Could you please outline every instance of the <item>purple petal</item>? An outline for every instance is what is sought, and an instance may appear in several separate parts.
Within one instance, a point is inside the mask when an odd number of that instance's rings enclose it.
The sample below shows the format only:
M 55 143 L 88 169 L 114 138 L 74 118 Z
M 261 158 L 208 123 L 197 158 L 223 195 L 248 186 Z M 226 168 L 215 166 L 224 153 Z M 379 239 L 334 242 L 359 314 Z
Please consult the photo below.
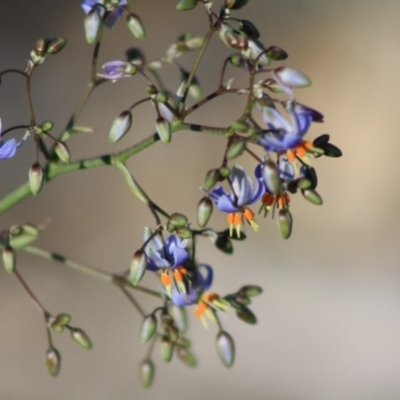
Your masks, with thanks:
M 0 159 L 8 159 L 13 157 L 14 156 L 19 145 L 16 140 L 14 138 L 10 139 L 5 142 L 0 142 Z
M 185 263 L 187 260 L 189 256 L 188 252 L 184 249 L 179 247 L 174 244 L 172 244 L 170 248 L 171 253 L 174 259 L 174 263 L 172 267 L 173 268 L 177 267 Z
M 234 205 L 233 203 L 233 199 L 229 196 L 225 195 L 226 196 L 221 196 L 218 200 L 216 204 L 219 210 L 224 212 L 229 213 L 240 211 L 240 207 Z

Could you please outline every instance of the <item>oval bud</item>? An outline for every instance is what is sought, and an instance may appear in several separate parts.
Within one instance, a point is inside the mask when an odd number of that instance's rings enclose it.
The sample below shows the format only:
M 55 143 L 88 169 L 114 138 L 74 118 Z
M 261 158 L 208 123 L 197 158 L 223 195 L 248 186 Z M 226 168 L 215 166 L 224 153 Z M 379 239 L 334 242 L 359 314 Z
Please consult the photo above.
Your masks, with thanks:
M 285 85 L 293 87 L 306 87 L 310 86 L 312 82 L 311 82 L 310 78 L 300 71 L 292 67 L 280 67 L 274 70 L 275 76 Z
M 267 53 L 266 53 L 268 57 L 269 58 L 276 61 L 285 60 L 288 56 L 287 52 L 285 51 L 281 48 L 277 46 L 271 46 L 267 48 Z
M 67 146 L 63 142 L 59 141 L 57 141 L 55 145 L 54 150 L 57 155 L 62 162 L 67 163 L 70 161 L 70 153 Z
M 164 337 L 161 342 L 160 347 L 161 355 L 162 359 L 166 362 L 170 362 L 172 358 L 173 354 L 173 345 L 169 338 L 165 337 Z
M 268 189 L 268 191 L 275 195 L 280 193 L 281 189 L 281 181 L 279 176 L 280 172 L 278 167 L 276 163 L 271 160 L 267 160 L 263 165 L 262 172 L 262 174 L 264 182 Z
M 102 22 L 102 18 L 99 12 L 95 6 L 88 14 L 87 14 L 84 21 L 85 33 L 86 39 L 89 44 L 95 43 L 98 39 L 101 28 Z
M 150 360 L 148 359 L 143 361 L 140 365 L 139 370 L 140 379 L 141 383 L 144 388 L 149 388 L 151 385 L 153 381 L 155 372 L 155 368 L 154 363 Z
M 240 292 L 242 292 L 247 296 L 252 297 L 260 295 L 263 291 L 264 290 L 260 287 L 256 285 L 244 285 L 240 290 Z
M 62 333 L 67 325 L 70 323 L 71 319 L 70 315 L 63 313 L 58 315 L 54 318 L 49 318 L 48 323 L 48 327 L 53 331 L 57 333 Z
M 42 123 L 41 128 L 44 133 L 47 133 L 51 131 L 54 125 L 53 122 L 49 121 L 46 121 Z
M 109 142 L 111 143 L 115 143 L 121 139 L 129 130 L 131 128 L 132 122 L 132 115 L 130 111 L 129 110 L 125 110 L 116 118 L 114 120 L 110 130 L 109 137 Z
M 176 227 L 178 227 L 185 226 L 188 222 L 188 220 L 186 216 L 180 213 L 173 213 L 170 217 L 168 221 L 168 222 Z
M 177 341 L 176 344 L 177 346 L 185 348 L 190 348 L 191 346 L 191 341 L 188 339 L 182 336 L 180 336 Z
M 91 349 L 92 347 L 92 343 L 89 337 L 82 329 L 78 328 L 71 328 L 71 336 L 73 340 L 83 348 L 86 349 Z
M 237 140 L 233 142 L 232 142 L 228 148 L 226 152 L 226 158 L 229 160 L 231 160 L 241 155 L 245 147 L 245 141 L 243 140 Z
M 43 180 L 44 176 L 42 167 L 41 166 L 38 162 L 35 162 L 31 167 L 29 171 L 29 181 L 31 190 L 33 195 L 37 195 L 41 190 L 43 184 Z
M 324 153 L 325 155 L 329 157 L 337 158 L 342 156 L 342 152 L 339 148 L 334 145 L 330 143 L 328 143 L 323 147 Z
M 47 53 L 50 54 L 56 54 L 60 52 L 65 47 L 67 43 L 66 39 L 59 37 L 51 37 L 53 38 L 46 39 L 47 43 Z
M 130 280 L 135 287 L 141 280 L 142 279 L 147 267 L 147 257 L 144 251 L 142 250 L 137 250 L 134 255 L 131 263 L 130 274 Z
M 238 318 L 247 323 L 253 325 L 257 323 L 257 319 L 255 315 L 250 309 L 243 305 L 243 306 L 240 307 L 236 309 L 236 314 Z
M 156 122 L 156 130 L 158 134 L 161 141 L 165 144 L 169 144 L 171 140 L 171 130 L 169 122 L 164 118 L 163 117 L 159 117 Z
M 174 323 L 181 333 L 185 333 L 187 331 L 188 327 L 188 317 L 187 312 L 185 307 L 180 307 L 173 304 L 172 304 L 169 309 L 170 314 L 173 319 Z
M 222 167 L 219 169 L 220 179 L 221 180 L 222 180 L 230 176 L 231 170 L 227 167 Z
M 243 32 L 250 37 L 254 39 L 258 39 L 260 36 L 260 34 L 258 30 L 252 22 L 247 20 L 240 20 L 239 23 L 239 29 Z
M 218 355 L 220 359 L 225 366 L 229 368 L 233 365 L 235 356 L 235 347 L 233 339 L 228 333 L 224 331 L 220 331 L 217 336 L 216 341 L 216 347 Z
M 234 54 L 229 58 L 229 62 L 234 66 L 236 67 L 240 67 L 243 66 L 244 61 L 242 55 L 238 54 Z
M 145 37 L 145 31 L 144 26 L 142 22 L 138 16 L 134 14 L 129 14 L 127 18 L 127 23 L 128 27 L 136 39 L 144 39 Z
M 307 189 L 311 187 L 312 185 L 311 181 L 307 179 L 303 178 L 300 178 L 297 182 L 297 188 L 300 189 Z
M 2 257 L 4 265 L 5 268 L 7 272 L 11 274 L 15 272 L 16 266 L 16 257 L 15 252 L 12 247 L 8 245 L 4 249 L 2 253 Z
M 179 349 L 177 353 L 179 360 L 180 360 L 185 364 L 188 366 L 192 367 L 196 367 L 197 365 L 197 360 L 195 356 L 189 350 L 182 348 L 180 349 Z
M 220 173 L 218 169 L 210 169 L 212 170 L 208 171 L 205 177 L 204 185 L 208 190 L 212 188 L 219 180 L 220 176 Z
M 304 189 L 306 190 L 301 190 L 303 197 L 310 202 L 316 205 L 321 205 L 323 204 L 323 200 L 322 198 L 315 190 L 311 189 Z
M 61 358 L 60 354 L 56 348 L 52 347 L 46 351 L 45 360 L 46 365 L 49 373 L 52 377 L 56 377 L 59 373 L 61 365 Z
M 168 100 L 168 94 L 165 92 L 158 92 L 156 96 L 156 101 L 162 103 L 166 103 Z
M 196 7 L 198 3 L 199 0 L 179 0 L 179 1 L 176 6 L 176 9 L 179 11 L 187 11 L 192 9 Z
M 223 235 L 218 235 L 216 241 L 215 239 L 214 245 L 220 250 L 226 254 L 232 254 L 234 249 L 233 250 L 233 245 L 231 241 L 227 236 Z
M 243 7 L 247 4 L 249 0 L 225 0 L 225 7 L 229 9 L 235 9 L 235 10 L 239 9 Z
M 193 235 L 191 230 L 189 228 L 185 227 L 180 227 L 176 229 L 176 234 L 182 238 L 184 239 L 188 239 L 192 238 Z
M 43 39 L 39 39 L 36 44 L 35 51 L 36 49 L 36 54 L 38 54 L 40 56 L 44 56 L 47 50 L 47 44 L 45 40 Z
M 172 343 L 174 343 L 178 340 L 179 336 L 179 331 L 177 327 L 173 325 L 170 325 L 166 331 L 166 335 Z
M 149 314 L 151 315 L 146 316 L 143 321 L 141 330 L 140 335 L 140 342 L 143 344 L 147 343 L 153 336 L 156 331 L 157 327 L 157 320 L 154 314 Z
M 198 225 L 202 228 L 204 228 L 207 224 L 212 214 L 213 210 L 213 203 L 209 197 L 205 196 L 199 202 L 197 208 L 197 219 Z
M 287 239 L 290 237 L 292 229 L 292 217 L 290 212 L 286 209 L 281 209 L 279 210 L 278 219 L 278 225 L 280 229 L 283 239 Z

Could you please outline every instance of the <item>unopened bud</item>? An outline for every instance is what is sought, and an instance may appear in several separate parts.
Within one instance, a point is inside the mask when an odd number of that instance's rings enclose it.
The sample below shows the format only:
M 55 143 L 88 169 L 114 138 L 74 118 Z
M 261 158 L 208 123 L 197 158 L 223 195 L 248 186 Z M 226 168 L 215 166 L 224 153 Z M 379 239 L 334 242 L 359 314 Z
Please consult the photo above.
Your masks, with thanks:
M 311 189 L 304 189 L 306 190 L 301 190 L 303 197 L 310 202 L 316 205 L 321 205 L 323 204 L 323 200 L 321 196 L 315 190 Z
M 169 122 L 164 118 L 163 117 L 159 117 L 156 122 L 156 130 L 158 134 L 161 141 L 165 144 L 169 144 L 171 140 L 171 130 Z
M 59 37 L 54 37 L 47 39 L 48 46 L 47 49 L 47 53 L 52 54 L 56 54 L 60 52 L 66 45 L 67 42 L 66 39 Z
M 177 327 L 173 325 L 170 325 L 166 331 L 166 334 L 171 342 L 174 343 L 178 340 L 179 336 L 179 331 Z
M 143 321 L 141 330 L 140 335 L 140 342 L 143 344 L 147 343 L 153 336 L 156 331 L 157 327 L 157 320 L 154 314 L 149 314 L 151 315 L 146 316 Z
M 307 87 L 311 85 L 311 79 L 302 72 L 292 67 L 280 67 L 275 69 L 274 73 L 277 78 L 281 82 L 285 85 L 292 87 Z
M 39 163 L 35 162 L 31 167 L 29 171 L 29 181 L 31 190 L 33 195 L 37 195 L 41 190 L 43 182 L 44 177 L 43 170 Z
M 260 34 L 258 30 L 252 22 L 247 20 L 240 20 L 239 23 L 239 29 L 243 32 L 248 36 L 254 39 L 258 39 L 260 36 Z
M 161 342 L 160 347 L 161 355 L 162 359 L 166 362 L 170 362 L 172 358 L 173 354 L 173 344 L 169 339 L 168 337 L 164 337 Z
M 224 180 L 225 178 L 229 177 L 230 173 L 231 175 L 231 170 L 227 167 L 221 167 L 219 170 L 220 180 Z
M 2 257 L 4 265 L 5 268 L 7 272 L 11 274 L 15 272 L 16 264 L 16 257 L 15 252 L 12 247 L 8 245 L 4 249 L 2 253 Z
M 73 340 L 83 348 L 86 349 L 91 349 L 92 347 L 92 343 L 89 337 L 82 329 L 78 328 L 71 328 L 71 336 Z
M 143 24 L 138 16 L 134 14 L 129 14 L 127 18 L 127 23 L 128 27 L 136 39 L 144 39 L 145 37 L 145 30 Z
M 65 143 L 60 141 L 57 141 L 55 145 L 54 150 L 57 155 L 62 162 L 67 163 L 70 161 L 70 153 Z
M 39 56 L 43 56 L 46 54 L 47 48 L 47 44 L 45 40 L 43 39 L 39 39 L 36 44 L 35 51 L 36 49 L 36 54 Z
M 249 0 L 225 0 L 225 7 L 229 9 L 239 9 L 243 7 L 247 4 Z
M 121 139 L 129 130 L 131 128 L 132 122 L 132 115 L 130 111 L 128 110 L 124 110 L 118 117 L 114 119 L 109 135 L 109 142 L 111 143 L 115 143 Z
M 276 61 L 285 60 L 288 56 L 287 52 L 285 51 L 281 48 L 277 46 L 272 46 L 268 48 L 266 53 L 268 57 L 269 58 Z
M 293 222 L 291 214 L 288 209 L 281 209 L 279 210 L 278 219 L 278 225 L 280 229 L 283 239 L 287 239 L 290 237 L 292 229 L 292 222 Z
M 204 228 L 207 224 L 212 214 L 213 210 L 213 204 L 210 198 L 206 196 L 199 201 L 197 208 L 197 219 L 198 225 L 202 228 Z
M 198 3 L 199 0 L 179 0 L 179 1 L 176 6 L 176 9 L 179 11 L 187 11 L 192 9 L 195 8 Z
M 140 379 L 141 383 L 144 388 L 149 388 L 151 385 L 153 381 L 155 372 L 155 368 L 154 364 L 151 360 L 147 359 L 142 362 L 139 368 Z
M 267 160 L 263 165 L 262 170 L 262 174 L 264 182 L 268 189 L 268 191 L 275 195 L 280 193 L 281 189 L 281 181 L 279 175 L 280 174 L 279 169 L 275 162 L 271 160 Z
M 243 140 L 237 140 L 233 142 L 232 142 L 228 148 L 226 152 L 226 158 L 229 160 L 233 159 L 241 155 L 245 147 L 245 141 Z
M 307 189 L 311 187 L 312 185 L 311 181 L 307 179 L 303 178 L 300 178 L 297 182 L 297 188 L 300 189 Z
M 238 318 L 247 323 L 253 325 L 257 323 L 257 319 L 255 315 L 250 309 L 243 305 L 243 306 L 240 307 L 236 309 L 236 314 Z
M 185 227 L 180 227 L 176 229 L 176 234 L 182 238 L 185 239 L 191 239 L 193 235 L 191 230 L 189 228 Z
M 189 350 L 182 348 L 180 349 L 179 349 L 177 353 L 179 360 L 180 360 L 185 364 L 191 367 L 196 367 L 197 365 L 197 360 L 195 356 Z
M 46 121 L 42 123 L 41 128 L 44 133 L 47 133 L 51 131 L 54 125 L 53 122 L 49 121 Z
M 217 169 L 213 169 L 209 171 L 208 171 L 205 177 L 204 185 L 207 189 L 211 189 L 219 180 L 220 176 L 219 170 Z
M 168 100 L 168 94 L 165 92 L 158 92 L 156 96 L 156 101 L 162 103 L 166 103 Z
M 170 217 L 168 221 L 168 223 L 172 224 L 173 226 L 178 227 L 185 226 L 188 222 L 188 220 L 186 216 L 180 213 L 173 213 Z
M 180 336 L 177 341 L 176 344 L 177 346 L 185 348 L 190 348 L 191 346 L 191 341 L 188 339 L 182 336 Z
M 61 365 L 61 358 L 60 354 L 56 348 L 52 347 L 51 347 L 46 351 L 45 360 L 46 365 L 49 373 L 52 377 L 56 377 L 59 373 Z
M 147 257 L 144 251 L 142 250 L 137 250 L 134 255 L 131 263 L 130 274 L 130 280 L 134 286 L 138 285 L 141 280 L 142 279 L 147 268 Z
M 102 18 L 99 12 L 95 6 L 86 16 L 84 21 L 85 33 L 86 39 L 89 44 L 95 43 L 98 39 L 101 28 L 102 22 Z
M 220 331 L 217 336 L 216 341 L 216 346 L 218 355 L 220 359 L 225 366 L 229 368 L 233 365 L 235 356 L 235 347 L 233 339 L 228 333 L 224 331 Z
M 63 332 L 66 326 L 70 323 L 71 319 L 70 315 L 63 313 L 58 315 L 54 318 L 49 319 L 48 323 L 48 327 L 53 331 L 57 333 L 59 333 Z
M 244 285 L 240 290 L 240 292 L 242 292 L 247 296 L 252 297 L 260 295 L 263 291 L 264 290 L 260 287 L 256 285 Z

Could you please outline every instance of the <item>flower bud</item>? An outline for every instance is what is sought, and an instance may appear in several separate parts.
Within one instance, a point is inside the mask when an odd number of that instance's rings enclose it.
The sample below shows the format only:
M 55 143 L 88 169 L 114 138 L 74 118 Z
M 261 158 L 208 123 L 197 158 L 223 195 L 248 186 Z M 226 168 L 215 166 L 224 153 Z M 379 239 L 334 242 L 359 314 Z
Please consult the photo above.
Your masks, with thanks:
M 267 48 L 267 53 L 266 53 L 268 57 L 269 58 L 276 61 L 285 60 L 288 56 L 288 54 L 281 48 L 277 46 L 271 46 Z
M 250 309 L 243 305 L 242 306 L 236 309 L 236 314 L 238 318 L 247 323 L 253 325 L 257 323 L 257 319 L 255 315 Z
M 57 141 L 55 145 L 54 150 L 57 155 L 62 162 L 67 163 L 70 161 L 70 153 L 66 144 L 60 141 Z
M 256 285 L 244 285 L 240 290 L 240 292 L 242 292 L 247 296 L 252 297 L 260 295 L 263 291 L 264 290 L 260 287 Z
M 144 251 L 142 250 L 137 250 L 134 255 L 131 263 L 130 276 L 130 280 L 134 286 L 138 285 L 142 278 L 146 270 L 147 266 L 147 257 Z
M 16 264 L 16 257 L 15 252 L 12 247 L 8 245 L 4 249 L 2 253 L 2 257 L 4 265 L 5 268 L 7 272 L 11 274 L 15 272 Z
M 229 177 L 230 173 L 231 175 L 231 170 L 227 167 L 221 167 L 219 170 L 220 178 L 219 180 L 221 181 L 228 177 Z
M 158 92 L 156 95 L 156 101 L 162 103 L 166 103 L 168 100 L 168 94 L 165 92 Z
M 315 190 L 311 189 L 304 189 L 306 190 L 301 190 L 301 192 L 304 198 L 310 202 L 316 205 L 321 205 L 323 204 L 323 200 L 322 198 Z
M 182 336 L 180 336 L 177 341 L 176 344 L 177 346 L 185 348 L 190 348 L 191 346 L 191 341 L 188 339 Z
M 311 181 L 307 179 L 303 178 L 300 178 L 297 182 L 297 188 L 300 189 L 307 189 L 311 187 L 312 185 Z
M 42 57 L 43 56 L 46 54 L 47 48 L 47 44 L 45 40 L 43 39 L 39 39 L 36 44 L 35 50 L 37 55 Z
M 53 122 L 49 121 L 46 121 L 42 123 L 41 128 L 44 133 L 47 133 L 51 131 L 54 125 Z
M 102 22 L 102 18 L 99 12 L 95 6 L 86 16 L 84 21 L 85 33 L 86 39 L 89 44 L 95 43 L 98 39 L 101 28 Z
M 50 318 L 48 322 L 48 327 L 53 331 L 57 333 L 59 333 L 63 332 L 66 326 L 70 323 L 71 319 L 70 315 L 63 313 L 58 315 L 54 318 Z
M 239 23 L 239 29 L 243 32 L 248 36 L 254 39 L 258 39 L 260 36 L 260 34 L 258 30 L 252 22 L 247 20 L 240 20 Z
M 160 347 L 161 355 L 162 359 L 166 362 L 170 362 L 172 358 L 173 354 L 173 345 L 171 341 L 170 341 L 168 337 L 164 337 L 161 342 Z
M 311 85 L 311 81 L 310 78 L 300 71 L 292 67 L 280 67 L 275 69 L 274 73 L 278 80 L 285 85 L 292 87 L 307 87 Z
M 51 37 L 53 38 L 46 39 L 47 43 L 47 53 L 50 54 L 56 54 L 60 52 L 65 47 L 67 42 L 66 39 L 59 37 Z
M 195 356 L 189 350 L 181 348 L 182 349 L 179 349 L 177 353 L 179 360 L 180 360 L 185 364 L 188 366 L 192 367 L 196 367 L 197 365 L 197 360 Z
M 143 321 L 141 330 L 140 335 L 140 342 L 143 344 L 147 343 L 153 336 L 156 331 L 157 327 L 157 320 L 154 314 L 149 314 L 151 315 L 146 316 Z
M 280 174 L 279 169 L 275 162 L 274 163 L 272 160 L 268 160 L 264 162 L 262 170 L 262 174 L 264 182 L 268 189 L 268 191 L 275 195 L 280 193 L 281 189 L 281 181 L 279 175 Z
M 287 239 L 290 237 L 292 229 L 292 217 L 290 212 L 286 209 L 281 209 L 279 210 L 278 219 L 278 225 L 280 229 L 283 239 Z
M 142 362 L 139 368 L 140 379 L 141 383 L 144 388 L 149 388 L 151 385 L 153 381 L 155 372 L 155 368 L 154 364 L 151 360 L 147 359 Z
M 239 9 L 243 7 L 247 4 L 249 0 L 225 0 L 225 7 L 229 9 L 235 9 L 235 10 Z
M 156 122 L 156 130 L 158 134 L 161 141 L 165 144 L 169 144 L 171 140 L 171 130 L 169 122 L 164 118 L 163 117 L 159 117 Z
M 198 225 L 202 228 L 204 228 L 207 224 L 212 214 L 213 210 L 213 204 L 210 198 L 206 196 L 199 201 L 197 208 L 197 219 Z
M 233 159 L 241 155 L 245 147 L 245 141 L 243 140 L 237 140 L 233 142 L 232 142 L 228 148 L 226 152 L 226 158 L 229 160 Z
M 130 111 L 129 110 L 125 110 L 116 118 L 114 120 L 110 130 L 109 137 L 109 142 L 111 143 L 115 143 L 121 139 L 129 130 L 131 128 L 132 122 L 132 115 Z
M 45 59 L 44 57 L 38 54 L 37 50 L 32 50 L 30 54 L 31 59 L 35 65 L 40 65 Z
M 172 343 L 174 343 L 178 340 L 179 336 L 179 331 L 177 327 L 173 325 L 170 325 L 166 331 L 166 335 Z
M 28 224 L 23 224 L 25 225 L 20 225 L 14 226 L 9 229 L 9 236 L 10 234 L 9 242 L 10 246 L 15 249 L 19 249 L 24 247 L 30 244 L 37 239 L 41 231 L 36 227 L 32 225 Z
M 92 343 L 89 337 L 82 329 L 78 328 L 71 328 L 71 336 L 73 340 L 83 348 L 86 349 L 91 349 L 92 347 Z
M 228 333 L 224 331 L 220 331 L 217 336 L 216 341 L 216 346 L 218 355 L 220 359 L 225 366 L 229 368 L 233 365 L 235 356 L 235 347 L 233 339 Z
M 52 377 L 56 377 L 59 373 L 61 364 L 61 356 L 57 349 L 53 347 L 51 347 L 46 351 L 45 360 L 46 365 L 49 373 Z
M 176 9 L 179 11 L 185 11 L 190 10 L 196 7 L 198 3 L 199 0 L 179 0 L 179 1 L 176 6 Z
M 208 171 L 205 177 L 204 185 L 208 190 L 212 188 L 219 180 L 220 176 L 220 173 L 218 169 L 210 169 L 212 170 Z
M 185 226 L 188 222 L 188 220 L 186 216 L 180 213 L 173 213 L 170 217 L 168 221 L 168 223 L 172 224 L 173 226 L 178 227 Z
M 138 16 L 134 14 L 129 14 L 127 18 L 127 23 L 128 27 L 136 39 L 144 39 L 145 37 L 145 30 L 143 24 Z
M 29 171 L 29 181 L 31 190 L 33 195 L 37 195 L 41 190 L 44 176 L 42 168 L 38 162 L 35 162 L 31 167 Z
M 184 239 L 188 239 L 192 238 L 193 235 L 191 230 L 189 228 L 185 227 L 180 227 L 176 229 L 176 234 L 182 238 Z

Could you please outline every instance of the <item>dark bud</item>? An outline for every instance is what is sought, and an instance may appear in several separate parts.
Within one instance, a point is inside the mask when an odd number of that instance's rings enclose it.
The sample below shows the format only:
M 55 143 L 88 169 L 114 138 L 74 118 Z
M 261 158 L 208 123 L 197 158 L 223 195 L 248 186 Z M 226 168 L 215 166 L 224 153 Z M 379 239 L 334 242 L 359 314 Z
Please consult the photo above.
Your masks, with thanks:
M 160 347 L 162 360 L 163 359 L 166 362 L 170 362 L 172 358 L 173 354 L 173 344 L 168 337 L 164 337 L 161 341 Z
M 141 383 L 144 388 L 149 388 L 151 385 L 153 381 L 155 372 L 155 368 L 154 363 L 150 360 L 148 359 L 143 361 L 140 365 L 139 369 L 140 379 Z
M 197 365 L 197 360 L 195 356 L 189 350 L 182 348 L 177 351 L 178 359 L 188 366 L 192 367 L 196 367 Z
M 251 301 L 249 297 L 245 295 L 241 294 L 239 295 L 237 295 L 234 297 L 234 301 L 237 307 L 238 303 L 239 305 L 243 305 L 246 306 L 251 304 Z
M 173 213 L 170 217 L 168 221 L 168 223 L 169 223 L 176 227 L 180 227 L 185 226 L 188 222 L 188 220 L 186 216 L 180 213 Z
M 157 321 L 156 317 L 152 314 L 146 316 L 143 321 L 141 330 L 140 335 L 140 342 L 143 344 L 147 343 L 153 336 L 156 331 L 157 327 Z
M 259 295 L 262 294 L 263 290 L 262 288 L 256 285 L 244 285 L 239 291 L 250 297 L 254 297 Z
M 342 151 L 337 147 L 332 144 L 328 143 L 323 147 L 324 153 L 326 156 L 330 157 L 337 158 L 342 156 Z
M 243 306 L 240 307 L 236 309 L 236 314 L 238 318 L 247 323 L 253 325 L 257 323 L 257 319 L 254 313 L 247 307 L 243 305 Z
M 142 65 L 146 63 L 146 61 L 145 57 L 143 53 L 140 49 L 136 48 L 129 48 L 126 52 L 126 58 L 128 62 L 134 63 L 140 65 Z
M 74 341 L 83 348 L 86 349 L 91 349 L 92 347 L 92 343 L 89 337 L 82 329 L 78 328 L 71 328 L 71 336 Z
M 233 254 L 233 246 L 231 240 L 226 235 L 222 235 L 218 234 L 217 238 L 214 243 L 214 244 L 218 249 L 227 254 Z
M 42 167 L 41 166 L 38 162 L 35 162 L 31 167 L 29 171 L 29 181 L 31 190 L 33 195 L 37 195 L 41 190 L 43 184 L 43 180 L 44 176 Z
M 235 10 L 239 9 L 243 7 L 247 4 L 249 0 L 225 0 L 225 7 L 229 9 L 233 9 Z
M 306 190 L 301 190 L 303 197 L 307 200 L 313 204 L 317 205 L 321 205 L 323 204 L 323 200 L 322 198 L 315 190 L 311 189 L 304 189 Z
M 310 188 L 315 189 L 316 189 L 318 182 L 317 175 L 315 169 L 312 167 L 307 167 L 305 170 L 304 178 L 310 181 L 311 183 L 311 184 Z
M 233 365 L 235 356 L 235 347 L 233 339 L 228 333 L 224 331 L 220 331 L 217 336 L 216 341 L 216 346 L 218 355 L 220 359 L 225 366 L 229 368 Z
M 197 219 L 198 225 L 202 228 L 204 228 L 207 224 L 212 214 L 213 210 L 213 204 L 210 198 L 206 196 L 199 201 L 197 208 Z
M 56 348 L 52 347 L 46 351 L 45 360 L 48 372 L 52 377 L 56 377 L 59 373 L 61 364 L 61 358 L 60 354 Z
M 243 32 L 250 37 L 254 39 L 258 39 L 260 36 L 260 34 L 258 30 L 253 23 L 247 20 L 241 20 L 239 23 L 239 29 Z
M 330 137 L 330 135 L 328 134 L 324 134 L 320 136 L 313 140 L 313 144 L 315 147 L 324 148 L 325 145 L 328 144 Z
M 227 237 L 228 237 L 233 240 L 242 241 L 246 239 L 247 237 L 247 235 L 243 232 L 241 230 L 240 234 L 240 238 L 239 236 L 237 236 L 235 229 L 233 232 L 231 237 L 230 234 L 229 229 L 227 229 L 223 231 L 223 234 Z
M 2 257 L 4 266 L 7 272 L 11 274 L 15 272 L 16 266 L 16 257 L 15 252 L 12 247 L 8 245 L 4 249 L 2 253 Z
M 46 39 L 47 45 L 47 53 L 50 54 L 56 54 L 63 50 L 67 43 L 66 39 L 59 37 L 53 37 Z
M 176 8 L 179 11 L 187 11 L 192 9 L 196 7 L 198 3 L 199 0 L 181 0 L 177 3 Z
M 276 61 L 285 60 L 288 56 L 287 52 L 281 48 L 277 46 L 272 46 L 268 48 L 266 52 L 268 58 L 269 58 Z
M 292 217 L 290 212 L 286 209 L 281 209 L 279 210 L 278 219 L 278 225 L 280 229 L 281 233 L 283 239 L 287 239 L 290 237 L 292 230 Z

